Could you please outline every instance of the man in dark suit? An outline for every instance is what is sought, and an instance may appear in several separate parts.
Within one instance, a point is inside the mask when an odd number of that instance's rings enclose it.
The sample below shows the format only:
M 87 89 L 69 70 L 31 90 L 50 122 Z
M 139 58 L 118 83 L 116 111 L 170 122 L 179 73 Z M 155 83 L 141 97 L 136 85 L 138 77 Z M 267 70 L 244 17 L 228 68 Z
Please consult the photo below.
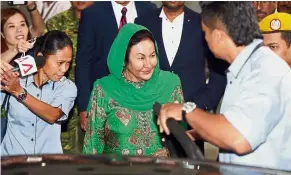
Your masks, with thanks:
M 97 2 L 93 5 L 82 12 L 79 28 L 76 62 L 76 83 L 78 90 L 77 104 L 78 106 L 80 117 L 80 122 L 82 129 L 86 130 L 87 120 L 87 115 L 86 110 L 94 81 L 108 75 L 109 73 L 107 66 L 107 57 L 112 43 L 117 35 L 120 28 L 126 23 L 134 22 L 135 18 L 144 14 L 152 12 L 156 7 L 155 5 L 149 2 L 118 1 L 114 2 L 108 2 Z
M 182 85 L 184 97 L 186 102 L 188 101 L 195 102 L 198 107 L 205 110 L 213 110 L 217 105 L 222 97 L 223 96 L 226 84 L 226 78 L 223 71 L 227 68 L 227 63 L 216 59 L 214 57 L 209 50 L 204 39 L 204 35 L 202 30 L 200 14 L 197 13 L 184 6 L 184 2 L 180 1 L 172 2 L 174 1 L 164 1 L 162 8 L 156 10 L 155 12 L 144 17 L 140 17 L 136 19 L 136 23 L 146 26 L 153 34 L 158 43 L 160 64 L 161 69 L 174 72 L 180 77 Z M 207 58 L 209 73 L 209 80 L 206 84 L 205 68 L 206 58 Z M 203 142 L 198 142 L 199 147 L 203 150 L 204 146 Z

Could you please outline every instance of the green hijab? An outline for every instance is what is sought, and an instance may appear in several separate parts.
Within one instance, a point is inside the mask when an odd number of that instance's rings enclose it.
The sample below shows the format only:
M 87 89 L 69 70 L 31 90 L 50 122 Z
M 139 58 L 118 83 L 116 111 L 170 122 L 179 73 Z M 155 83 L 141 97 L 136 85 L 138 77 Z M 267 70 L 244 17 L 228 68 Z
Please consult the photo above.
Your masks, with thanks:
M 142 87 L 138 89 L 133 85 L 129 83 L 122 77 L 122 73 L 124 68 L 126 51 L 130 40 L 133 35 L 137 32 L 143 30 L 149 30 L 142 26 L 130 23 L 122 27 L 114 41 L 111 47 L 107 60 L 108 67 L 110 72 L 110 75 L 96 81 L 94 85 L 98 84 L 103 89 L 104 93 L 108 95 L 108 97 L 113 99 L 117 102 L 122 106 L 130 109 L 135 110 L 143 111 L 152 109 L 153 105 L 156 101 L 163 104 L 172 101 L 171 96 L 174 90 L 180 83 L 178 76 L 169 72 L 163 71 L 159 69 L 159 62 L 156 66 L 152 76 Z M 157 53 L 158 51 L 157 45 L 155 41 L 155 46 Z M 158 55 L 157 58 L 158 61 Z

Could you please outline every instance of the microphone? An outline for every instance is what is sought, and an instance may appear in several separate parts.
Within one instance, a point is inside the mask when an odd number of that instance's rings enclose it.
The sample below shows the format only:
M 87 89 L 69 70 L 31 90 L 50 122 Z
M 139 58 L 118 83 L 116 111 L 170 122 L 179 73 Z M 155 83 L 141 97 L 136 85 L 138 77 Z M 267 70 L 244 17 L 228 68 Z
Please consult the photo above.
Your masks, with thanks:
M 17 64 L 17 66 L 10 70 L 13 72 L 20 71 L 21 75 L 22 76 L 26 76 L 31 74 L 35 72 L 37 72 L 38 68 L 42 67 L 45 63 L 45 57 L 41 56 L 37 56 L 33 57 L 29 55 L 27 55 L 27 56 L 19 58 L 14 60 Z

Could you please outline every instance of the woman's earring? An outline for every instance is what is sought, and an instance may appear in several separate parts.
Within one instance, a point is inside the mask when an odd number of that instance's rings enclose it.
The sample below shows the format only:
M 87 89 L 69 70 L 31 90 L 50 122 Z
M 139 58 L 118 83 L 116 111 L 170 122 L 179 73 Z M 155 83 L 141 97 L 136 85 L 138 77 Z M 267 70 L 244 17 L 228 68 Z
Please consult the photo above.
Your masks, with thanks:
M 5 38 L 2 32 L 1 33 L 1 38 L 2 36 L 4 40 Z

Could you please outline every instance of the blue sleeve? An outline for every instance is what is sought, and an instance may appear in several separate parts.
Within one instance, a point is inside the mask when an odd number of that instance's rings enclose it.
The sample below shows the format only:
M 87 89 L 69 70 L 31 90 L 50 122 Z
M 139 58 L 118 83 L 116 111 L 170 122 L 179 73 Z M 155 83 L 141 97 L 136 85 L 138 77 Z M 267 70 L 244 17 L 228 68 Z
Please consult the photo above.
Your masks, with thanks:
M 217 59 L 211 52 L 208 47 L 205 40 L 204 41 L 204 54 L 207 60 L 207 67 L 209 71 L 209 81 L 194 94 L 194 101 L 197 105 L 200 108 L 209 111 L 215 109 L 222 97 L 224 93 L 227 82 L 226 81 L 226 77 L 225 72 L 227 69 L 229 65 L 228 63 L 222 60 Z
M 56 90 L 55 95 L 51 102 L 50 103 L 51 106 L 60 108 L 64 114 L 62 117 L 60 117 L 58 121 L 66 120 L 68 117 L 70 111 L 74 105 L 74 102 L 77 95 L 77 89 L 75 85 L 72 81 L 68 80 L 66 80 L 63 85 L 58 87 Z
M 241 89 L 239 97 L 234 104 L 232 104 L 222 113 L 225 117 L 232 125 L 235 128 L 247 139 L 253 151 L 261 144 L 265 142 L 268 135 L 279 121 L 282 117 L 280 110 L 281 103 L 281 99 L 278 92 L 278 84 L 273 83 L 274 79 L 272 80 L 266 75 L 264 79 L 261 75 L 260 77 L 258 70 L 257 72 L 254 71 L 251 75 L 244 79 L 240 85 L 240 89 Z

